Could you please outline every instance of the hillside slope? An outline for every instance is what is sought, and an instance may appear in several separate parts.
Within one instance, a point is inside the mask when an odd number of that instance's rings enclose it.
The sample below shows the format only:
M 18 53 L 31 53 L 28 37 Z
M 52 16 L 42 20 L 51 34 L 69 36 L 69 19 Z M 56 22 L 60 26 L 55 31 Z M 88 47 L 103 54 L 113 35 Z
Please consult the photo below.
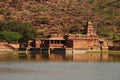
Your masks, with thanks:
M 7 21 L 12 20 L 20 22 L 24 22 L 28 23 L 33 24 L 33 27 L 37 28 L 37 29 L 41 36 L 42 35 L 46 35 L 50 33 L 82 33 L 83 29 L 86 24 L 87 21 L 91 20 L 97 30 L 97 33 L 102 37 L 106 37 L 110 39 L 120 39 L 119 28 L 120 30 L 120 0 L 0 0 L 0 20 L 2 20 Z

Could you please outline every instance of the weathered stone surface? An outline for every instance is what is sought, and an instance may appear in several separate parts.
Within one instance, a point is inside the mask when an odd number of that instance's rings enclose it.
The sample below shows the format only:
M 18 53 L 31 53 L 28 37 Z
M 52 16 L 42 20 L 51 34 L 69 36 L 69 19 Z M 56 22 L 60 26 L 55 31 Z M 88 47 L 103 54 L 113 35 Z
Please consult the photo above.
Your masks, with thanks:
M 6 42 L 0 42 L 0 50 L 9 50 L 18 49 L 19 48 L 19 44 L 10 44 Z
M 37 39 L 29 40 L 26 47 L 30 48 L 34 47 L 35 48 L 71 48 L 83 50 L 108 50 L 108 45 L 106 40 L 98 38 L 98 34 L 97 36 L 96 31 L 92 25 L 92 22 L 89 21 L 87 24 L 87 26 L 85 28 L 84 34 L 53 34 L 49 36 L 48 37 L 48 38 L 41 39 Z

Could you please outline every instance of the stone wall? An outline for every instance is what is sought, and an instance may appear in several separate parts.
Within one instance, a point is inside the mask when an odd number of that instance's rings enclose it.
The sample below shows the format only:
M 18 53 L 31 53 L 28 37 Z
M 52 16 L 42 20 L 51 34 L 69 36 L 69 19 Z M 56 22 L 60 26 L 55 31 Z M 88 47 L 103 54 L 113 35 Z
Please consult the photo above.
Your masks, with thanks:
M 89 49 L 94 50 L 96 50 L 96 48 L 99 44 L 98 45 L 98 41 L 93 39 L 94 40 L 74 40 L 73 43 L 73 48 L 88 49 L 87 50 Z
M 84 40 L 74 40 L 73 43 L 73 48 L 78 48 L 85 49 L 89 48 L 87 46 L 87 42 Z

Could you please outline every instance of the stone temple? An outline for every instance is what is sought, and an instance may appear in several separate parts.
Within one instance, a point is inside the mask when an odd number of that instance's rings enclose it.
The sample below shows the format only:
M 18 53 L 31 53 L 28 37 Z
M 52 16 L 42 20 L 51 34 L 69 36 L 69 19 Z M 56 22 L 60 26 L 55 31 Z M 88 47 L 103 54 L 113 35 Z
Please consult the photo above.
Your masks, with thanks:
M 108 45 L 106 40 L 98 38 L 98 34 L 97 36 L 96 31 L 94 28 L 92 24 L 93 23 L 89 21 L 87 24 L 87 26 L 86 26 L 83 34 L 51 34 L 46 38 L 38 38 L 30 40 L 26 43 L 24 44 L 20 44 L 20 48 L 36 49 L 52 49 L 56 48 L 59 49 L 61 48 L 68 49 L 68 48 L 80 50 L 108 50 Z

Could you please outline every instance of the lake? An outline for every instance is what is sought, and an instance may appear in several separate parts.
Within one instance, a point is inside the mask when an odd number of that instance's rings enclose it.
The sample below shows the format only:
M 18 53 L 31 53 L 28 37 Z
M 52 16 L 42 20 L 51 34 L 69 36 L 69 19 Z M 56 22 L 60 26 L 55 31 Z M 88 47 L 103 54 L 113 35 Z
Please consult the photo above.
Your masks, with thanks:
M 106 55 L 105 54 L 105 59 L 103 59 L 104 57 L 97 59 L 96 58 L 100 56 L 95 57 L 97 56 L 96 55 L 88 54 L 80 54 L 79 56 L 85 57 L 84 58 L 75 60 L 73 59 L 74 55 L 72 58 L 67 59 L 66 60 L 64 55 L 52 55 L 52 57 L 47 55 L 48 56 L 44 55 L 44 58 L 41 59 L 40 54 L 31 55 L 23 56 L 18 56 L 15 54 L 4 55 L 0 55 L 0 80 L 119 80 L 120 78 L 120 64 L 119 60 L 120 58 L 117 54 L 117 58 L 116 55 L 108 55 L 106 59 Z M 90 57 L 91 55 L 91 59 Z M 88 58 L 90 59 L 87 59 Z M 115 59 L 116 58 L 118 59 Z

